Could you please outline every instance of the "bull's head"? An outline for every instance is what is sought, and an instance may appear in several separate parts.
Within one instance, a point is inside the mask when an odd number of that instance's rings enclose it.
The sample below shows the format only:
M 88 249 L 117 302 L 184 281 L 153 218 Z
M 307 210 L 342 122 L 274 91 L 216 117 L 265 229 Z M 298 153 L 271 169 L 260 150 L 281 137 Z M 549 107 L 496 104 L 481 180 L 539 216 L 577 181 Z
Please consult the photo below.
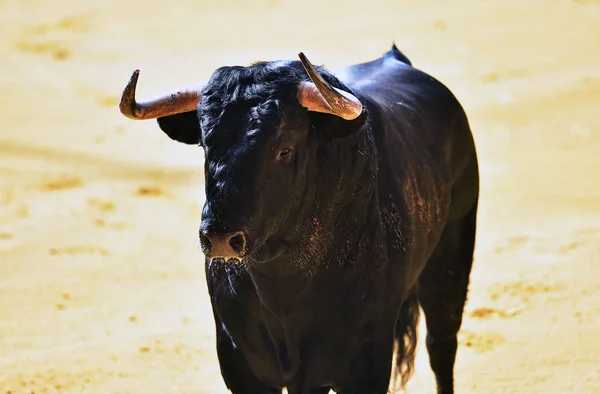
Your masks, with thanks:
M 206 201 L 203 209 L 200 237 L 201 246 L 207 258 L 240 259 L 261 262 L 272 260 L 296 237 L 309 238 L 310 234 L 301 228 L 300 223 L 315 223 L 311 205 L 315 204 L 315 184 L 322 180 L 315 169 L 316 162 L 325 160 L 319 148 L 323 141 L 341 135 L 334 130 L 346 130 L 362 114 L 363 108 L 359 100 L 349 92 L 332 86 L 300 52 L 301 65 L 297 62 L 258 63 L 248 67 L 223 67 L 218 69 L 204 86 L 179 90 L 146 102 L 135 102 L 135 90 L 139 72 L 135 71 L 123 93 L 120 104 L 121 113 L 132 119 L 157 119 L 162 130 L 175 140 L 187 144 L 199 144 L 205 149 L 205 185 Z M 329 74 L 326 79 L 343 85 Z

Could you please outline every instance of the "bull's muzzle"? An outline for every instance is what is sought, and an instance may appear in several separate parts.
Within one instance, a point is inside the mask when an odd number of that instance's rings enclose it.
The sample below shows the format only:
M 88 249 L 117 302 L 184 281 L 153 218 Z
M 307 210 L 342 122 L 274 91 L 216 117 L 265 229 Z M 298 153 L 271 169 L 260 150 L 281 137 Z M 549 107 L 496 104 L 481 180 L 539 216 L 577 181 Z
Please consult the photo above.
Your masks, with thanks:
M 226 261 L 230 259 L 241 259 L 245 256 L 247 243 L 246 236 L 243 231 L 238 231 L 225 234 L 218 234 L 205 231 L 200 231 L 200 242 L 202 250 L 206 257 L 211 258 L 221 258 Z

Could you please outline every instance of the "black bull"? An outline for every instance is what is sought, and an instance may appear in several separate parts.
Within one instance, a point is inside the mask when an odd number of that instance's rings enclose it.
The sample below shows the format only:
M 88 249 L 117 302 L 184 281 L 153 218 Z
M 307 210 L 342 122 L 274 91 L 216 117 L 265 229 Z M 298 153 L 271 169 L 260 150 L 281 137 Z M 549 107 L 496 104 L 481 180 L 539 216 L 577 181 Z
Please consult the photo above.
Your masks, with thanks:
M 220 67 L 202 88 L 184 90 L 143 104 L 134 100 L 137 71 L 122 95 L 121 112 L 132 119 L 158 118 L 159 127 L 177 142 L 201 145 L 205 151 L 206 198 L 199 237 L 206 256 L 206 277 L 214 314 L 218 355 L 223 379 L 232 393 L 280 393 L 285 386 L 290 394 L 327 393 L 330 389 L 343 394 L 384 394 L 388 389 L 391 377 L 405 384 L 413 369 L 420 304 L 424 312 L 427 326 L 426 344 L 439 393 L 452 393 L 454 363 L 474 251 L 479 184 L 477 155 L 468 120 L 459 102 L 443 84 L 413 66 L 396 47 L 372 62 L 350 66 L 335 75 L 311 64 L 301 53 L 301 61 L 260 62 L 247 67 Z

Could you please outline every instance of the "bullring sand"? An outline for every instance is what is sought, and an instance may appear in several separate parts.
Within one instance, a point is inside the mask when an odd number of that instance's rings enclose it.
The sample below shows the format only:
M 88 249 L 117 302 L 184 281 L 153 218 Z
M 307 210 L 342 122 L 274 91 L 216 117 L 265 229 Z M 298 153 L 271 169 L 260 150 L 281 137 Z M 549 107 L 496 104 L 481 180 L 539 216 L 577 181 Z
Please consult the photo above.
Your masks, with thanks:
M 253 2 L 141 1 L 54 2 L 0 0 L 0 356 L 0 393 L 225 393 L 215 354 L 214 330 L 197 238 L 203 195 L 202 154 L 199 148 L 176 144 L 163 135 L 154 121 L 136 122 L 123 118 L 117 110 L 118 97 L 132 70 L 140 67 L 139 97 L 208 77 L 220 65 L 249 63 L 256 60 L 294 59 L 301 50 L 314 62 L 332 68 L 376 58 L 395 42 L 415 64 L 445 82 L 463 103 L 473 128 L 481 162 L 482 189 L 475 265 L 456 366 L 457 393 L 600 393 L 600 99 L 600 2 L 591 0 L 553 2 L 532 0 L 517 3 L 467 0 L 457 4 L 441 1 L 342 1 L 297 3 L 275 0 Z M 422 333 L 416 373 L 408 388 L 411 393 L 434 393 Z

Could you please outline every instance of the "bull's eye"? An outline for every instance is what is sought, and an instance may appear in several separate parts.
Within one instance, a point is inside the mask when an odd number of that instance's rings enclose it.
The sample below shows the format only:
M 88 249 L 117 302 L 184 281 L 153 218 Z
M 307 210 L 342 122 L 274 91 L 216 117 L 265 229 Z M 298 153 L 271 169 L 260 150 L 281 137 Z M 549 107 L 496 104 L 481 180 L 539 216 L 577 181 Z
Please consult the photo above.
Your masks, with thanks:
M 280 159 L 288 156 L 292 153 L 292 149 L 291 148 L 289 149 L 284 149 L 280 150 L 278 154 L 278 158 L 280 158 Z

